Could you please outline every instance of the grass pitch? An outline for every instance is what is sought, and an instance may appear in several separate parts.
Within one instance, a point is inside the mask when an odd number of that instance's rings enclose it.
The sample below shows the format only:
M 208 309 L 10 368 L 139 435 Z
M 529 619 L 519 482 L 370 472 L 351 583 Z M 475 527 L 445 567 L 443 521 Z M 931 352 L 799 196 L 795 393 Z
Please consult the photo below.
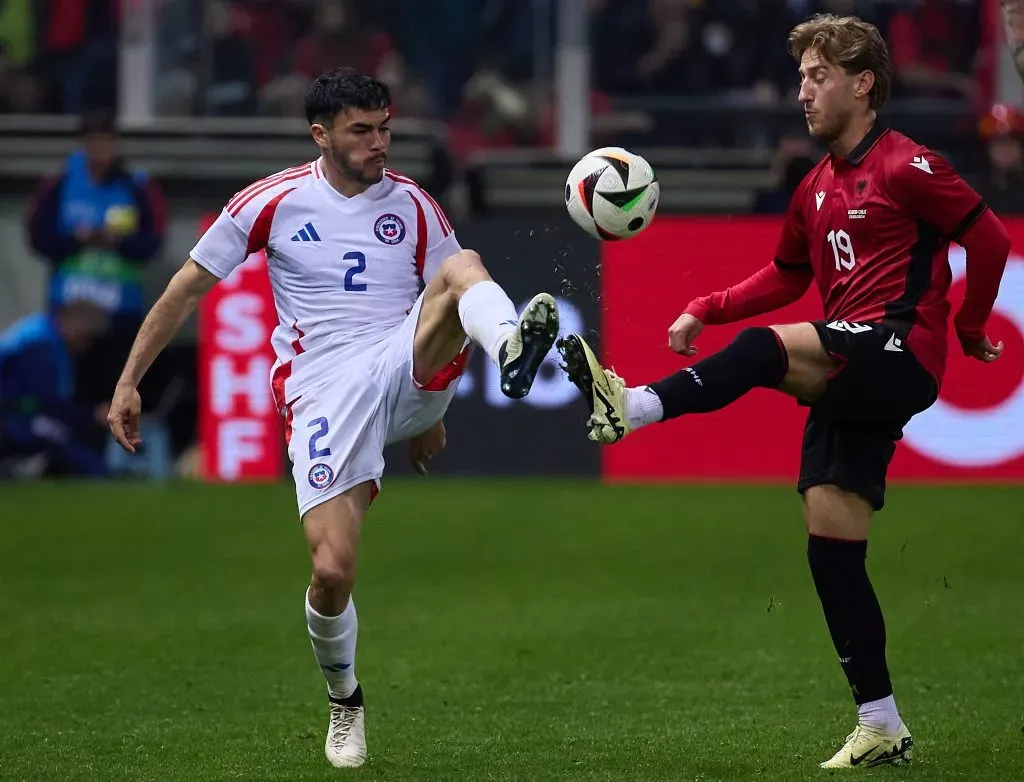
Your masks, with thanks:
M 366 524 L 356 598 L 361 623 L 357 668 L 366 693 L 370 762 L 361 771 L 336 772 L 323 758 L 327 698 L 306 637 L 302 604 L 309 566 L 289 487 L 58 485 L 0 487 L 0 775 L 5 780 L 541 780 L 800 780 L 829 776 L 817 768 L 852 728 L 855 714 L 810 581 L 797 495 L 787 488 L 610 487 L 581 482 L 473 481 L 388 481 Z M 899 703 L 918 746 L 913 767 L 867 772 L 875 778 L 1020 780 L 1024 770 L 1024 488 L 895 488 L 875 527 L 868 563 L 888 619 L 889 657 Z

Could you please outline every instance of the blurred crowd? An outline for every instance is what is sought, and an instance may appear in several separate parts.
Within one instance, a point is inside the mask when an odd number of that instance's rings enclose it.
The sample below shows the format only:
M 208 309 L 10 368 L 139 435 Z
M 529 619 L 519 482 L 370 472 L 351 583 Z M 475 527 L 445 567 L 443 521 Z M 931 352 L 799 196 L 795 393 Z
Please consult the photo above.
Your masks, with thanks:
M 468 148 L 544 143 L 551 138 L 552 44 L 556 39 L 559 0 L 154 0 L 158 19 L 154 92 L 159 115 L 296 116 L 306 84 L 313 75 L 337 64 L 350 64 L 377 75 L 394 87 L 397 109 L 402 115 L 438 119 L 452 126 L 456 144 Z M 983 101 L 977 76 L 992 64 L 981 37 L 979 0 L 579 0 L 589 6 L 594 110 L 607 112 L 619 96 L 696 96 L 768 106 L 794 97 L 795 69 L 785 50 L 786 33 L 795 23 L 818 11 L 856 13 L 877 23 L 889 42 L 896 69 L 896 96 L 924 96 Z M 121 0 L 0 0 L 0 111 L 76 113 L 95 105 L 115 104 Z

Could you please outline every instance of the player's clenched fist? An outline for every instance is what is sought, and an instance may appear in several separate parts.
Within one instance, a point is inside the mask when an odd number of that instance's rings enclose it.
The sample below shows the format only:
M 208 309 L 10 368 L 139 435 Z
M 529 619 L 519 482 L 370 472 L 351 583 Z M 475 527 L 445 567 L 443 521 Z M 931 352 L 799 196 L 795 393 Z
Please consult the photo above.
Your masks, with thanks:
M 701 332 L 704 326 L 703 322 L 692 315 L 684 313 L 675 321 L 669 329 L 669 346 L 673 351 L 682 355 L 691 356 L 695 355 L 698 350 L 693 343 Z
M 115 390 L 107 418 L 108 425 L 115 440 L 127 451 L 134 454 L 138 445 L 142 442 L 139 432 L 140 428 L 141 400 L 139 392 L 133 387 L 118 385 Z

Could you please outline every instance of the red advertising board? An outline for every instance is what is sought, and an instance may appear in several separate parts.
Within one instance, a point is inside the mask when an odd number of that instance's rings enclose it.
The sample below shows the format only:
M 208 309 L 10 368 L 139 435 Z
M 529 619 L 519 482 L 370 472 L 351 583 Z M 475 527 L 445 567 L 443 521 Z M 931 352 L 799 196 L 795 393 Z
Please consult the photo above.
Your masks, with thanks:
M 782 222 L 776 217 L 710 218 L 659 218 L 647 231 L 628 241 L 603 246 L 602 275 L 603 319 L 602 348 L 606 362 L 631 385 L 652 381 L 692 363 L 668 350 L 666 330 L 691 299 L 736 283 L 772 259 Z M 910 422 L 890 469 L 891 480 L 1024 480 L 1024 218 L 1007 221 L 1014 245 L 988 332 L 993 341 L 1003 340 L 1007 350 L 1000 360 L 988 366 L 962 356 L 951 330 L 951 350 L 943 391 L 936 405 Z M 773 391 L 757 389 L 723 411 L 686 417 L 641 429 L 618 444 L 603 449 L 603 472 L 611 480 L 662 480 L 699 479 L 795 481 L 798 471 L 801 436 L 807 411 L 791 399 Z M 725 346 L 743 326 L 802 321 L 821 317 L 821 302 L 813 287 L 803 299 L 783 310 L 740 324 L 707 328 L 698 341 L 701 357 Z M 964 293 L 965 251 L 955 246 L 949 251 L 954 280 L 951 297 L 955 311 Z
M 277 320 L 264 252 L 252 255 L 227 278 L 214 287 L 201 302 L 199 313 L 199 432 L 203 455 L 203 476 L 212 481 L 254 481 L 277 480 L 283 474 L 282 419 L 274 405 L 269 379 L 274 357 L 269 338 Z M 205 231 L 215 218 L 207 217 L 200 223 L 200 232 Z

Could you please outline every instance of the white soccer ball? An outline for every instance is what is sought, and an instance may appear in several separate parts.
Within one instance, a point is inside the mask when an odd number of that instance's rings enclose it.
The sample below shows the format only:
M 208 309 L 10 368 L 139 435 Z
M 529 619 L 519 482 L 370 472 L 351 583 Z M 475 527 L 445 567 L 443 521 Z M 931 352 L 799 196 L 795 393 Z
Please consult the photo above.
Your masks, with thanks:
M 589 152 L 570 171 L 565 188 L 566 207 L 573 220 L 590 235 L 600 240 L 617 240 L 631 238 L 648 227 L 655 216 L 660 196 L 660 187 L 653 169 L 644 158 L 619 147 L 606 147 Z

